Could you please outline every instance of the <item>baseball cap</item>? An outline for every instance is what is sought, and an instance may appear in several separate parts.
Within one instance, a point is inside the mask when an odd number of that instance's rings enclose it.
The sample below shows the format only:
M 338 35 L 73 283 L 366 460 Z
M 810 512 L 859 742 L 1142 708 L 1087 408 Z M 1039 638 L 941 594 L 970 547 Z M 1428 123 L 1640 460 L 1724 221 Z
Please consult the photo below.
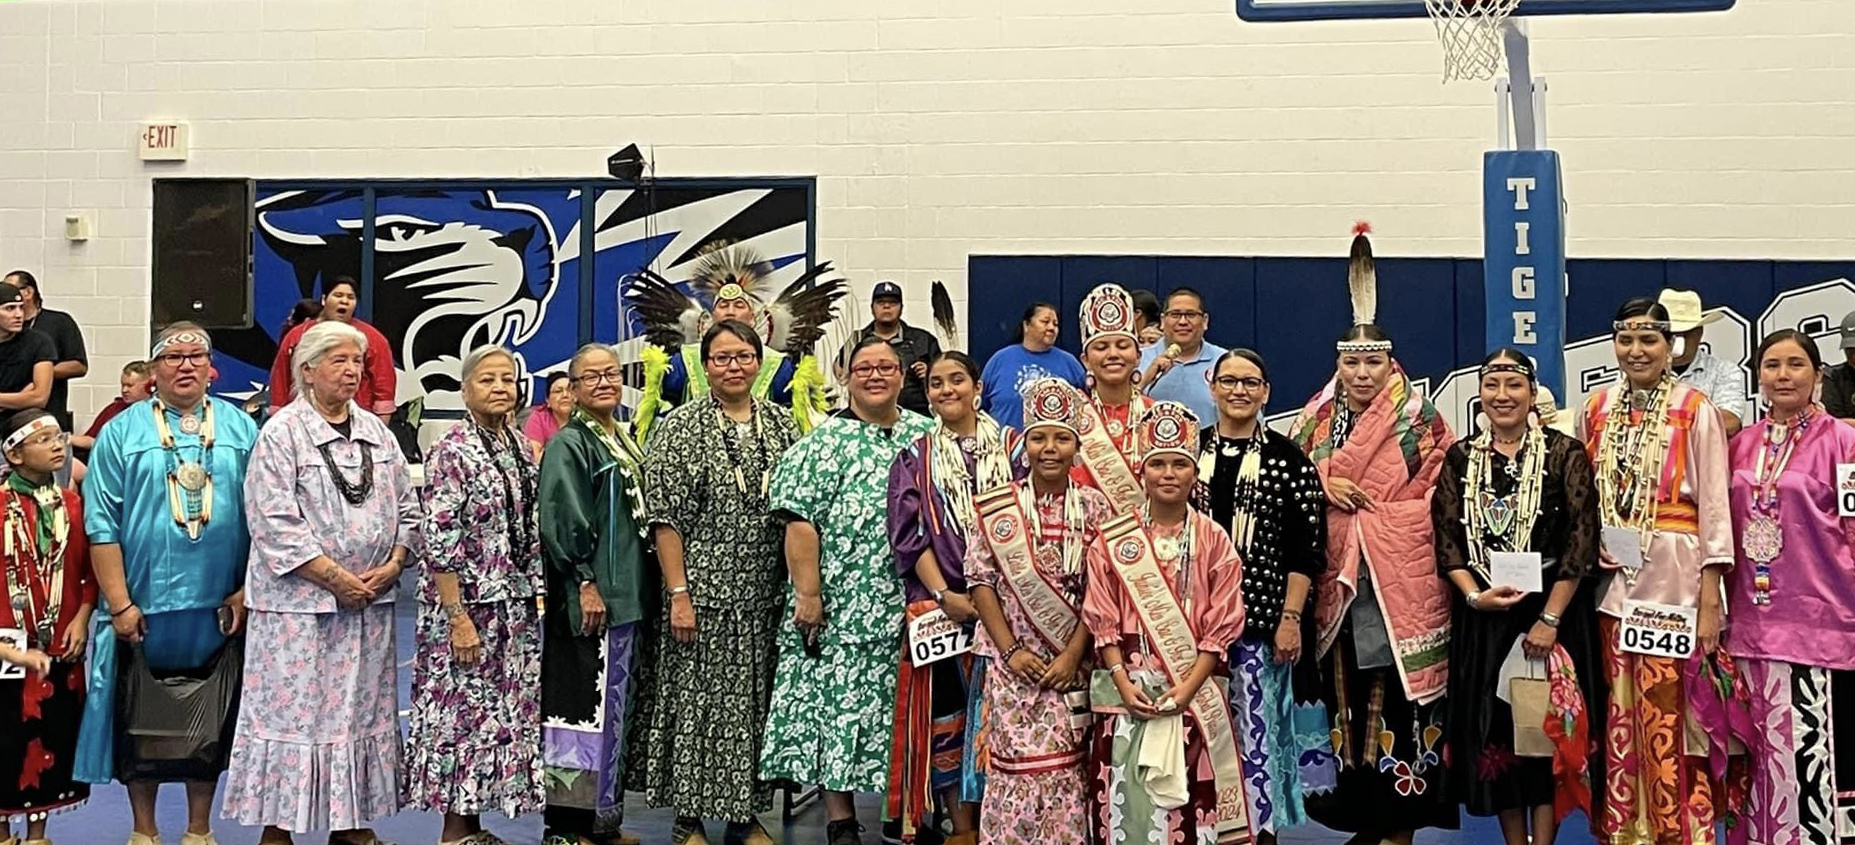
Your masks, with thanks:
M 1855 310 L 1845 315 L 1841 323 L 1841 337 L 1840 348 L 1845 349 L 1855 348 Z
M 878 300 L 887 298 L 898 299 L 903 299 L 902 290 L 898 284 L 892 281 L 884 280 L 874 286 L 871 295 L 871 300 Z
M 9 283 L 0 283 L 0 305 L 21 301 L 22 295 L 19 287 Z

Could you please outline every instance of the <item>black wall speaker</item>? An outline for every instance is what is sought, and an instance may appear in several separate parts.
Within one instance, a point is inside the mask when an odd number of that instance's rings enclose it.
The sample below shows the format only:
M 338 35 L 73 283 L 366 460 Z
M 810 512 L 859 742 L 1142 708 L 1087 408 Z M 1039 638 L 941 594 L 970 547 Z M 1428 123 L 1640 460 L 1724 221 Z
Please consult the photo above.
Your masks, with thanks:
M 155 179 L 153 185 L 151 296 L 151 323 L 156 327 L 180 320 L 191 320 L 209 329 L 249 327 L 253 325 L 251 256 L 254 207 L 254 183 L 244 179 Z

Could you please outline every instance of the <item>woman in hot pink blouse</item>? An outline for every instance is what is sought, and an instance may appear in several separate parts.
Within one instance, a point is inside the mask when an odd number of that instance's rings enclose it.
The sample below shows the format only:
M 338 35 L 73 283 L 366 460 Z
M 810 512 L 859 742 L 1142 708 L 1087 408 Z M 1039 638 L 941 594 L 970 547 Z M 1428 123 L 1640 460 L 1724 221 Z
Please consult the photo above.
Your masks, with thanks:
M 1855 707 L 1855 559 L 1850 550 L 1855 521 L 1838 517 L 1836 464 L 1855 462 L 1855 430 L 1814 404 L 1813 392 L 1823 365 L 1814 338 L 1783 329 L 1765 338 L 1755 357 L 1761 391 L 1770 404 L 1768 417 L 1743 430 L 1731 443 L 1731 506 L 1737 546 L 1737 564 L 1727 580 L 1733 622 L 1725 647 L 1737 660 L 1751 696 L 1753 725 L 1764 734 L 1754 748 L 1752 794 L 1745 814 L 1750 841 L 1757 843 L 1835 842 L 1855 809 L 1855 795 L 1848 791 L 1848 770 L 1855 765 L 1855 732 L 1833 730 L 1830 715 L 1834 707 Z

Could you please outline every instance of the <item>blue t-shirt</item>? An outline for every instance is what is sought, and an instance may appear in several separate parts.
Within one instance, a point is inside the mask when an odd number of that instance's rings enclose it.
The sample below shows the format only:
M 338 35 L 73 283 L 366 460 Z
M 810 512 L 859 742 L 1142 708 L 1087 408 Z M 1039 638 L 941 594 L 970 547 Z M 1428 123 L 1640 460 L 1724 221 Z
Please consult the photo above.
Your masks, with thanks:
M 987 413 L 1002 425 L 1021 430 L 1023 426 L 1022 410 L 1024 389 L 1032 382 L 1045 378 L 1060 378 L 1081 390 L 1086 384 L 1085 371 L 1077 358 L 1068 352 L 1054 347 L 1042 352 L 1032 352 L 1021 344 L 1015 344 L 1001 349 L 991 357 L 983 368 L 981 380 L 984 384 L 983 406 Z

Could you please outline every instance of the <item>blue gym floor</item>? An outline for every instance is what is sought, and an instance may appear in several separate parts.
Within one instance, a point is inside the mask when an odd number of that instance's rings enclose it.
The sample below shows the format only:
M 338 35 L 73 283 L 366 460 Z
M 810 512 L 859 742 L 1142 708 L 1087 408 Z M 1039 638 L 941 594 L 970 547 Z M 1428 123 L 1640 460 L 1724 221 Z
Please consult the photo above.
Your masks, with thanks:
M 116 845 L 127 840 L 130 816 L 125 789 L 115 784 L 98 787 L 86 807 L 52 818 L 49 836 L 62 845 Z M 378 822 L 374 828 L 384 840 L 402 845 L 423 845 L 437 842 L 441 818 L 428 813 L 408 812 Z M 762 820 L 775 837 L 788 845 L 823 845 L 823 810 L 814 802 L 800 809 L 790 825 L 784 824 L 776 811 Z M 1490 819 L 1464 818 L 1461 832 L 1420 832 L 1417 845 L 1498 845 L 1502 842 L 1497 825 Z M 639 835 L 646 845 L 665 845 L 669 840 L 671 812 L 646 808 L 639 795 L 631 795 L 628 800 L 627 829 Z M 158 811 L 164 842 L 177 844 L 186 826 L 183 790 L 177 785 L 164 788 Z M 542 837 L 538 815 L 515 820 L 484 816 L 485 827 L 515 845 L 538 845 Z M 412 652 L 413 604 L 409 599 L 399 603 L 400 701 L 408 700 L 410 672 L 404 665 Z M 1334 845 L 1346 841 L 1344 835 L 1318 827 L 1293 830 L 1281 836 L 1282 845 Z M 256 845 L 259 831 L 215 818 L 216 837 L 222 845 Z M 1560 845 L 1594 845 L 1582 815 L 1573 815 L 1558 838 Z M 879 802 L 871 795 L 860 802 L 860 815 L 870 830 L 864 834 L 866 843 L 878 844 Z M 320 833 L 297 837 L 298 845 L 320 845 L 326 837 Z M 721 843 L 720 825 L 709 830 L 713 842 Z M 404 595 L 411 596 L 411 574 Z

